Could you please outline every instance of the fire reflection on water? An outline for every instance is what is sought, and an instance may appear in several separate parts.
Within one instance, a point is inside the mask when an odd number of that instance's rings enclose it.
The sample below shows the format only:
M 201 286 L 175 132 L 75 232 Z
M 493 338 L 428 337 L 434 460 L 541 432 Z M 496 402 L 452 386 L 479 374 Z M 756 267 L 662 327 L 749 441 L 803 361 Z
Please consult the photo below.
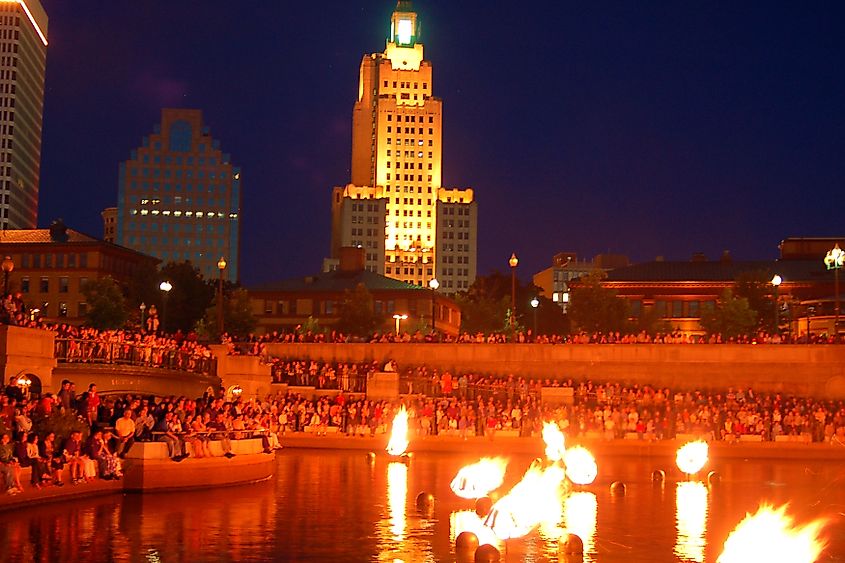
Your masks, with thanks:
M 393 541 L 402 542 L 405 536 L 406 522 L 406 512 L 408 467 L 403 463 L 393 462 L 388 465 L 387 471 L 388 483 L 388 504 L 390 527 Z
M 676 492 L 676 522 L 677 532 L 676 543 L 674 551 L 676 556 L 683 561 L 692 561 L 698 563 L 704 563 L 708 509 L 708 489 L 702 482 L 678 482 Z
M 576 535 L 583 539 L 584 563 L 596 561 L 594 557 L 595 551 L 595 539 L 597 528 L 598 501 L 595 493 L 584 491 L 570 493 L 564 501 L 564 525 L 567 531 Z
M 503 542 L 496 537 L 491 528 L 484 525 L 483 519 L 478 516 L 475 511 L 469 510 L 463 510 L 459 511 L 453 511 L 450 515 L 450 541 L 453 545 L 455 540 L 459 534 L 465 531 L 474 533 L 478 538 L 480 544 L 490 544 L 500 549 L 503 549 Z

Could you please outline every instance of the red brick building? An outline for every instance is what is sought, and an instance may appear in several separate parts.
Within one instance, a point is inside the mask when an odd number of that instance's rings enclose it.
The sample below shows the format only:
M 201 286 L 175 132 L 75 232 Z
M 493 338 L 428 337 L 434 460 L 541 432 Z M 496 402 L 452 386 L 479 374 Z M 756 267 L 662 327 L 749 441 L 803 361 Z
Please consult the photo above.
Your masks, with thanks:
M 157 259 L 123 247 L 103 241 L 66 227 L 61 221 L 57 221 L 48 229 L 6 230 L 0 232 L 0 257 L 9 257 L 12 269 L 7 276 L 4 268 L 3 284 L 7 279 L 9 292 L 20 293 L 27 308 L 31 311 L 48 319 L 77 323 L 85 314 L 88 308 L 80 288 L 88 281 L 109 276 L 120 282 L 127 282 L 143 267 L 155 267 L 158 263 Z

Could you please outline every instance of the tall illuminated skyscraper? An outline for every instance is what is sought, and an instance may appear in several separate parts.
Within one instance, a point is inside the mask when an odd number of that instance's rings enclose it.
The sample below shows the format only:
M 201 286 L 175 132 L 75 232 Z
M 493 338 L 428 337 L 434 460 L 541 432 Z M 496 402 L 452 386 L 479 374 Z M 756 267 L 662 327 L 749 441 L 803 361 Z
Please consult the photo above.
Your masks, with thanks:
M 433 96 L 432 64 L 425 59 L 418 18 L 410 0 L 399 0 L 391 18 L 390 35 L 384 52 L 365 55 L 360 66 L 358 99 L 353 108 L 351 183 L 334 189 L 332 203 L 332 257 L 338 257 L 342 246 L 360 246 L 364 248 L 366 269 L 424 287 L 436 276 L 442 291 L 450 293 L 467 289 L 476 276 L 477 213 L 473 190 L 444 189 L 442 185 L 442 100 Z
M 216 279 L 219 275 L 217 264 L 222 256 L 228 263 L 223 275 L 230 281 L 237 281 L 239 268 L 240 200 L 241 171 L 231 163 L 230 156 L 221 150 L 219 142 L 212 137 L 199 109 L 163 109 L 160 123 L 149 136 L 143 138 L 142 145 L 131 151 L 130 159 L 120 164 L 117 210 L 104 210 L 104 225 L 108 229 L 108 218 L 115 215 L 115 243 L 158 258 L 165 263 L 189 261 L 208 279 Z
M 46 64 L 48 16 L 38 0 L 0 0 L 0 229 L 34 229 L 37 225 L 38 197 L 40 173 L 44 87 Z

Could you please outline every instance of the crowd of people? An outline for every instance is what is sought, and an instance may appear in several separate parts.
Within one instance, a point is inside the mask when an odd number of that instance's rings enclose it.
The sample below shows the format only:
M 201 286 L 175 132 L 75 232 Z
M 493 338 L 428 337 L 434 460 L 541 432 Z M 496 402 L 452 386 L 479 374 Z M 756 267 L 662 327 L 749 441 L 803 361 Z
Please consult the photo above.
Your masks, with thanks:
M 200 458 L 213 456 L 211 441 L 219 442 L 223 457 L 233 458 L 231 440 L 260 437 L 267 453 L 281 447 L 275 434 L 267 430 L 276 424 L 269 412 L 253 401 L 226 401 L 223 397 L 207 395 L 198 399 L 179 397 L 160 398 L 131 395 L 101 397 L 94 383 L 78 396 L 74 382 L 65 380 L 57 395 L 48 394 L 36 400 L 28 400 L 19 388 L 10 385 L 0 397 L 0 493 L 17 494 L 23 490 L 21 476 L 25 468 L 30 468 L 30 485 L 34 488 L 84 483 L 96 479 L 112 480 L 122 478 L 123 460 L 136 442 L 160 441 L 166 444 L 170 459 L 178 463 L 189 457 Z M 63 419 L 66 435 L 59 436 L 48 422 L 58 416 Z M 47 422 L 39 427 L 38 420 Z
M 100 330 L 66 324 L 51 324 L 44 327 L 56 332 L 56 358 L 62 362 L 114 363 L 166 368 L 190 371 L 201 373 L 213 373 L 214 362 L 211 350 L 199 342 L 195 334 L 184 335 L 179 331 L 172 335 L 158 335 L 154 333 L 125 330 Z
M 408 400 L 412 423 L 421 435 L 453 431 L 465 436 L 481 436 L 503 430 L 514 431 L 521 435 L 539 432 L 543 420 L 554 420 L 571 436 L 589 435 L 606 439 L 634 438 L 645 440 L 671 439 L 681 435 L 699 435 L 711 440 L 737 441 L 747 439 L 774 441 L 782 437 L 815 442 L 845 443 L 845 402 L 789 396 L 778 393 L 755 393 L 753 389 L 678 391 L 644 385 L 583 381 L 491 376 L 475 373 L 455 373 L 420 366 L 400 370 L 400 391 Z M 356 380 L 362 384 L 377 371 L 398 371 L 395 361 L 380 367 L 377 363 L 324 362 L 313 360 L 275 359 L 274 382 L 340 391 L 337 402 L 326 398 L 309 402 L 293 394 L 279 410 L 288 410 L 288 430 L 299 431 L 316 421 L 320 427 L 338 427 L 336 432 L 349 433 L 349 428 L 380 428 L 385 423 L 380 418 L 349 423 L 363 412 L 374 414 L 389 410 L 389 405 L 357 405 L 353 417 L 343 412 L 357 388 L 350 387 Z M 543 389 L 563 389 L 555 395 L 566 399 L 543 402 Z
M 21 293 L 3 293 L 0 309 L 0 324 L 38 328 L 40 323 L 29 315 L 27 310 Z
M 22 468 L 31 467 L 30 483 L 33 488 L 121 477 L 123 459 L 137 441 L 163 441 L 173 462 L 212 455 L 211 441 L 219 442 L 224 456 L 232 457 L 231 440 L 260 437 L 267 453 L 280 447 L 279 435 L 306 431 L 319 435 L 373 436 L 388 431 L 398 407 L 408 408 L 410 431 L 419 436 L 451 435 L 461 437 L 538 436 L 545 421 L 554 421 L 571 438 L 662 440 L 691 435 L 718 441 L 738 441 L 749 435 L 761 441 L 775 441 L 781 436 L 845 446 L 845 402 L 729 388 L 721 391 L 683 391 L 642 385 L 566 379 L 556 380 L 448 372 L 421 366 L 399 370 L 393 361 L 387 365 L 330 363 L 306 359 L 285 361 L 282 371 L 295 384 L 307 384 L 314 378 L 334 390 L 310 399 L 293 390 L 250 400 L 209 395 L 196 399 L 181 397 L 158 398 L 128 395 L 101 397 L 93 384 L 79 395 L 73 382 L 63 381 L 61 391 L 31 401 L 13 384 L 0 397 L 0 486 L 11 495 L 22 490 Z M 363 393 L 343 388 L 344 375 L 365 375 L 384 369 L 399 371 L 402 397 L 395 401 L 369 401 Z M 33 422 L 57 414 L 71 417 L 79 423 L 64 436 Z M 543 397 L 552 388 L 554 400 Z
M 508 343 L 527 344 L 531 343 L 560 345 L 571 344 L 743 344 L 833 344 L 841 342 L 831 336 L 803 333 L 794 336 L 787 334 L 773 334 L 763 331 L 751 336 L 725 337 L 719 334 L 703 335 L 690 334 L 679 331 L 652 334 L 644 330 L 637 333 L 624 334 L 619 332 L 603 333 L 578 332 L 570 334 L 533 334 L 531 330 L 509 334 L 499 332 L 491 333 L 462 333 L 457 335 L 429 332 L 376 332 L 366 337 L 357 337 L 334 330 L 318 332 L 297 328 L 291 331 L 274 331 L 261 335 L 252 334 L 244 338 L 237 338 L 226 334 L 221 341 L 228 346 L 229 355 L 264 355 L 268 343 L 374 343 L 406 343 L 503 344 Z

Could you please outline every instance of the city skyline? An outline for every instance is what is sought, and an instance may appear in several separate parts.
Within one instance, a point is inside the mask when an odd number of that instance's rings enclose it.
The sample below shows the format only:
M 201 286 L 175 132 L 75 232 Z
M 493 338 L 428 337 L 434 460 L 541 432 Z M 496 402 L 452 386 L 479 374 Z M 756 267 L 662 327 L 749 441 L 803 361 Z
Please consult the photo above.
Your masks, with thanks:
M 715 260 L 726 248 L 739 258 L 774 258 L 779 240 L 791 236 L 839 236 L 835 197 L 845 175 L 841 164 L 843 112 L 837 101 L 844 83 L 835 66 L 845 49 L 833 26 L 841 7 L 809 11 L 785 4 L 698 7 L 670 5 L 546 6 L 533 11 L 506 3 L 452 3 L 415 1 L 423 26 L 421 37 L 438 69 L 436 94 L 444 99 L 444 184 L 483 188 L 479 218 L 479 274 L 506 269 L 510 251 L 519 254 L 521 279 L 545 267 L 558 250 L 573 250 L 586 257 L 605 251 L 625 253 L 637 262 L 660 255 L 681 260 L 700 250 Z M 46 102 L 40 225 L 61 215 L 69 225 L 92 234 L 101 233 L 100 210 L 115 203 L 116 165 L 165 106 L 197 107 L 244 169 L 242 280 L 248 284 L 313 271 L 328 252 L 330 219 L 325 188 L 349 176 L 351 129 L 349 103 L 357 91 L 356 70 L 362 52 L 376 52 L 383 44 L 385 23 L 396 2 L 342 3 L 267 9 L 269 13 L 243 13 L 237 30 L 228 25 L 223 3 L 200 12 L 162 2 L 120 7 L 46 0 L 51 36 Z

